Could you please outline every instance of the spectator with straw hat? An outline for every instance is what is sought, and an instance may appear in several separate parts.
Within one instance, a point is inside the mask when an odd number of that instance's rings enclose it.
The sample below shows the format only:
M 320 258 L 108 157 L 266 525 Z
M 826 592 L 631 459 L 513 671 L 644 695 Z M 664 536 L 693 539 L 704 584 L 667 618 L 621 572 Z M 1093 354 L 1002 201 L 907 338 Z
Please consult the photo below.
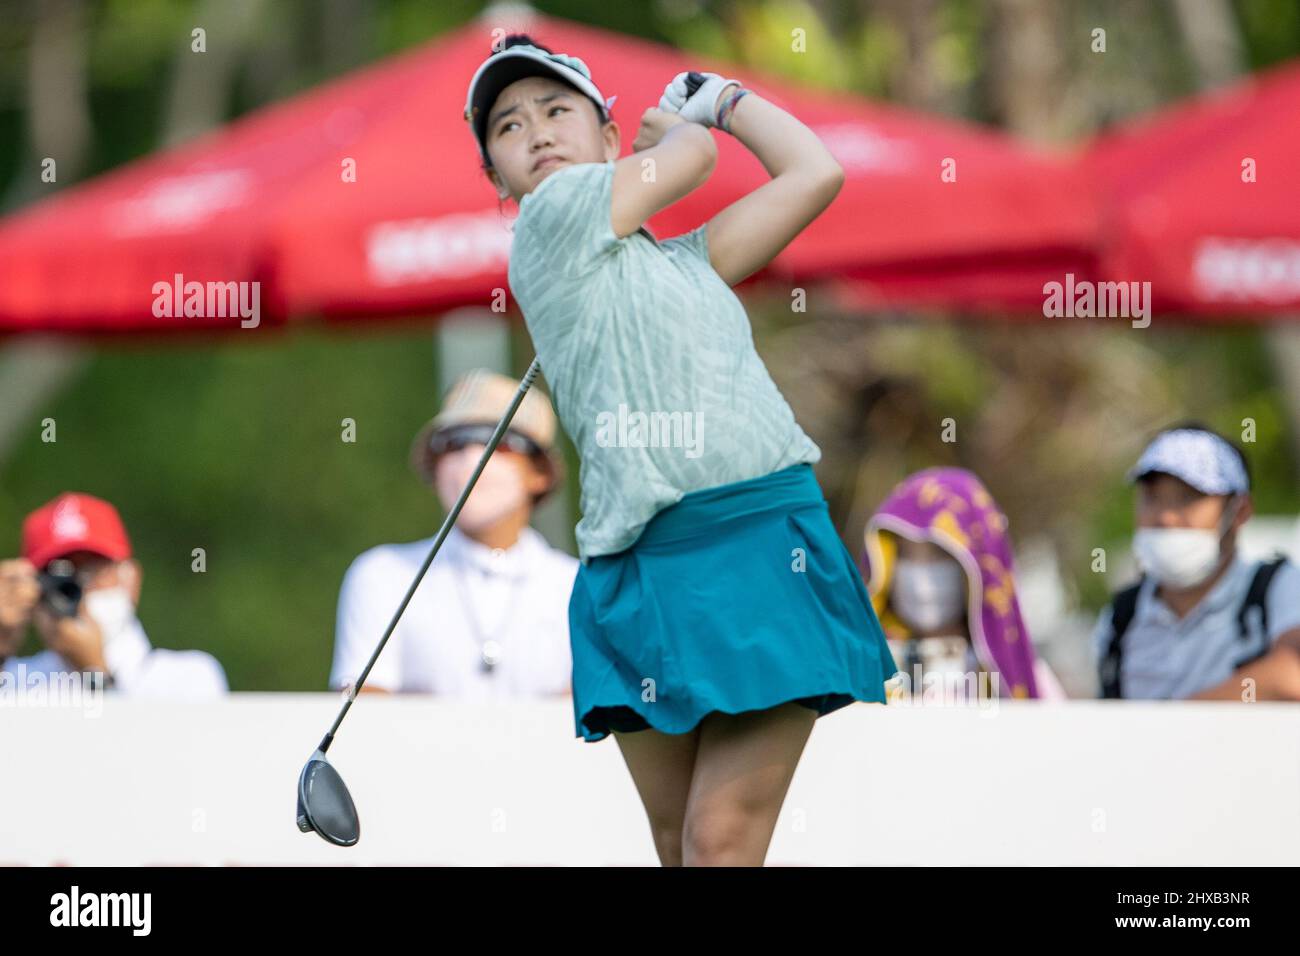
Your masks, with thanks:
M 556 420 L 547 398 L 534 389 L 527 394 L 445 541 L 361 691 L 417 692 L 481 699 L 525 698 L 569 693 L 571 669 L 567 608 L 577 565 L 575 558 L 553 547 L 529 524 L 534 510 L 562 480 L 562 460 L 554 449 Z M 518 382 L 479 368 L 460 378 L 448 391 L 440 412 L 421 429 L 412 443 L 410 463 L 447 510 L 453 506 L 516 391 Z M 335 651 L 330 686 L 345 689 L 357 679 L 432 546 L 433 536 L 411 543 L 377 545 L 358 556 L 346 572 L 338 602 Z

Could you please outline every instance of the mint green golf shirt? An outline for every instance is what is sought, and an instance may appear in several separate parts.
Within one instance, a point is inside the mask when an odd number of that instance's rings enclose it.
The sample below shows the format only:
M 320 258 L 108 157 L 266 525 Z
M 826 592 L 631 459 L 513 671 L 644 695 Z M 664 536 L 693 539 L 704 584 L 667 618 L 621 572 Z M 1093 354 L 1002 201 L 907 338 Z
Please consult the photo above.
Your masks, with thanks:
M 614 161 L 561 166 L 522 198 L 515 226 L 508 273 L 510 288 L 522 311 L 562 425 L 580 453 L 581 517 L 575 532 L 581 561 L 632 546 L 649 519 L 690 492 L 759 477 L 801 462 L 817 463 L 822 452 L 801 428 L 756 351 L 747 314 L 737 296 L 710 265 L 705 226 L 660 242 L 644 230 L 619 239 L 610 225 Z

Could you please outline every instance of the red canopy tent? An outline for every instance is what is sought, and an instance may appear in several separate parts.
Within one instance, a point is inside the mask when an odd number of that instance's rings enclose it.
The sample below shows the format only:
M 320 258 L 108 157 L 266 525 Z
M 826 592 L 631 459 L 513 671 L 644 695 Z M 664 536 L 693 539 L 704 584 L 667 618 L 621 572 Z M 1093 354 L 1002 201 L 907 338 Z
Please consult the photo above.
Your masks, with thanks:
M 240 318 L 155 316 L 158 284 L 258 282 L 263 326 L 304 314 L 338 318 L 429 312 L 489 302 L 495 290 L 505 288 L 510 226 L 483 177 L 462 113 L 467 80 L 490 48 L 493 22 L 478 21 L 435 42 L 248 116 L 210 135 L 142 160 L 34 205 L 0 222 L 0 331 L 167 331 L 239 327 Z M 1042 282 L 1088 261 L 1096 232 L 1091 206 L 1065 166 L 1034 157 L 996 132 L 872 104 L 856 97 L 792 89 L 781 81 L 665 47 L 555 19 L 536 17 L 522 25 L 544 44 L 582 56 L 615 106 L 627 154 L 643 109 L 658 102 L 665 84 L 682 69 L 702 69 L 740 76 L 762 95 L 795 113 L 821 136 L 847 170 L 847 183 L 834 204 L 781 255 L 767 273 L 793 281 L 835 276 L 852 278 L 857 289 L 894 301 L 994 304 L 1040 302 Z M 670 236 L 692 228 L 768 178 L 760 163 L 737 142 L 719 132 L 720 167 L 709 183 L 649 223 L 656 236 Z
M 1002 134 L 971 125 L 922 116 L 845 96 L 790 94 L 783 104 L 814 130 L 846 170 L 846 184 L 832 205 L 778 257 L 766 274 L 794 281 L 806 278 L 838 278 L 845 301 L 857 305 L 939 305 L 981 309 L 1042 308 L 1044 283 L 1071 273 L 1090 276 L 1095 268 L 1096 208 L 1076 164 L 1065 157 L 1051 157 L 1030 151 Z M 750 190 L 763 181 L 757 177 L 745 185 Z
M 1102 200 L 1101 270 L 1108 280 L 1150 281 L 1153 307 L 1163 311 L 1256 318 L 1300 309 L 1300 108 L 1300 64 L 1292 63 L 1105 133 L 1085 152 L 1084 163 Z

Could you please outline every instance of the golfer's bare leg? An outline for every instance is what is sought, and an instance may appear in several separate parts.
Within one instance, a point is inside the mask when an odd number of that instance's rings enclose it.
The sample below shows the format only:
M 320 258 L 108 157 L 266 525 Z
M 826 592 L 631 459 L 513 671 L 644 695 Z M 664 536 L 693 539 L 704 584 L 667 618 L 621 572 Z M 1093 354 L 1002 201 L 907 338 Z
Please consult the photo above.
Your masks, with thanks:
M 698 731 L 698 727 L 685 734 L 667 734 L 651 729 L 629 733 L 613 732 L 633 779 L 646 811 L 652 835 L 662 866 L 682 866 L 682 833 L 688 793 L 692 777 Z
M 715 712 L 705 716 L 698 727 L 699 738 L 683 833 L 683 863 L 687 866 L 763 866 L 781 807 L 817 715 L 813 710 L 790 701 L 775 708 L 732 715 Z

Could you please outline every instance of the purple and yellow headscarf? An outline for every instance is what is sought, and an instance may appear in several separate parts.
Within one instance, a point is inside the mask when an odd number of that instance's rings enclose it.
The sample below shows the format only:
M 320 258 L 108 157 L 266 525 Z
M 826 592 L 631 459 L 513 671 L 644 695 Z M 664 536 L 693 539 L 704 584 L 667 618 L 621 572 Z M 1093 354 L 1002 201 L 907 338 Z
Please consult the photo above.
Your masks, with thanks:
M 1007 529 L 1008 521 L 974 473 L 958 468 L 929 468 L 903 479 L 868 522 L 865 533 L 867 581 L 875 609 L 887 633 L 907 632 L 907 628 L 887 606 L 897 558 L 897 541 L 886 531 L 915 541 L 936 543 L 958 561 L 967 575 L 969 601 L 967 615 L 973 648 L 984 670 L 998 673 L 1004 693 L 1015 698 L 1038 698 L 1042 696 L 1035 680 L 1035 652 L 1025 628 L 1015 591 L 1013 561 Z

